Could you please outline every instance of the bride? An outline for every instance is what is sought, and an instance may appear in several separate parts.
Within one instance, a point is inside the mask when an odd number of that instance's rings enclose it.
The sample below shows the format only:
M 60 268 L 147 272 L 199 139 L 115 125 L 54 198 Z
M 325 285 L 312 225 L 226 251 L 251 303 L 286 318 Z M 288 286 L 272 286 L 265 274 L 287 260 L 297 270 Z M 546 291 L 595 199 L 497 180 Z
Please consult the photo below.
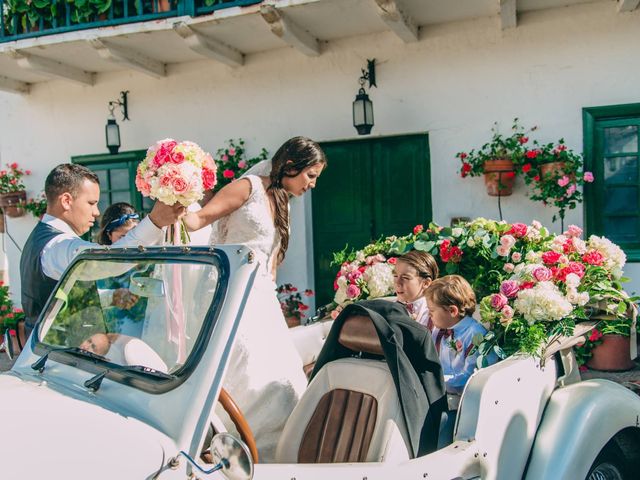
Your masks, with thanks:
M 273 461 L 278 440 L 284 424 L 306 387 L 307 382 L 303 372 L 301 360 L 289 336 L 276 294 L 275 275 L 277 266 L 283 261 L 289 242 L 289 195 L 300 196 L 316 186 L 316 182 L 327 162 L 323 152 L 317 143 L 305 137 L 294 137 L 285 142 L 272 157 L 270 171 L 265 176 L 248 174 L 222 188 L 201 210 L 187 214 L 184 221 L 190 231 L 196 230 L 213 223 L 210 244 L 243 244 L 252 248 L 261 264 L 262 275 L 258 275 L 254 292 L 259 292 L 260 303 L 239 327 L 236 343 L 231 357 L 224 387 L 242 410 L 255 436 L 261 462 Z

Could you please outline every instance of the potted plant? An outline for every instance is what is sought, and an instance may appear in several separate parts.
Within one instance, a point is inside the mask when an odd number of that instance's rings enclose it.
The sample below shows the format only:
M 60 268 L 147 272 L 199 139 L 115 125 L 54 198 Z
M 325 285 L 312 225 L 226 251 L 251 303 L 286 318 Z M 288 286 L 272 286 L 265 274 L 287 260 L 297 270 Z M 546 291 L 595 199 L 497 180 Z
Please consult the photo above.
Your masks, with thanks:
M 297 326 L 301 324 L 301 319 L 305 316 L 305 312 L 310 308 L 302 301 L 302 297 L 297 288 L 290 284 L 284 284 L 277 287 L 276 291 L 284 317 L 289 328 Z M 307 289 L 303 292 L 306 297 L 310 297 L 314 295 L 312 290 Z
M 25 211 L 23 207 L 26 202 L 26 196 L 25 187 L 22 181 L 23 175 L 30 175 L 30 170 L 23 170 L 19 168 L 18 163 L 7 164 L 8 170 L 0 170 L 0 206 L 9 217 L 19 217 L 24 215 Z
M 217 191 L 229 183 L 238 178 L 250 168 L 260 161 L 267 159 L 268 155 L 267 150 L 263 148 L 257 157 L 250 158 L 246 158 L 245 143 L 241 138 L 237 140 L 229 139 L 226 147 L 218 149 L 214 160 L 216 164 L 218 172 L 222 172 L 218 176 L 218 181 L 213 191 Z
M 583 157 L 566 147 L 564 140 L 560 139 L 557 143 L 539 144 L 534 140 L 533 146 L 525 152 L 525 160 L 521 167 L 525 182 L 531 189 L 529 196 L 532 200 L 541 201 L 545 205 L 555 206 L 558 210 L 558 216 L 554 215 L 553 221 L 560 217 L 561 223 L 561 229 L 564 230 L 564 219 L 566 210 L 575 208 L 577 204 L 582 203 L 582 191 L 578 188 L 587 183 L 593 182 L 594 178 L 592 172 L 583 172 Z
M 24 320 L 24 313 L 21 309 L 14 307 L 13 303 L 10 297 L 9 288 L 0 280 L 0 343 L 3 337 L 12 342 L 12 346 L 4 345 L 5 348 L 9 348 L 11 352 L 19 352 L 20 348 L 17 336 L 18 323 L 22 320 Z M 10 335 L 5 336 L 6 331 Z
M 492 196 L 506 196 L 511 195 L 517 171 L 517 166 L 521 165 L 526 149 L 525 145 L 528 141 L 527 133 L 536 129 L 534 127 L 526 131 L 515 118 L 511 128 L 511 134 L 507 136 L 500 133 L 496 122 L 492 128 L 492 139 L 477 149 L 473 149 L 468 152 L 459 152 L 456 156 L 461 162 L 460 173 L 462 177 L 483 175 L 488 194 Z
M 43 191 L 37 198 L 32 198 L 27 200 L 23 207 L 26 211 L 32 214 L 35 218 L 39 220 L 46 213 L 47 205 L 47 199 Z

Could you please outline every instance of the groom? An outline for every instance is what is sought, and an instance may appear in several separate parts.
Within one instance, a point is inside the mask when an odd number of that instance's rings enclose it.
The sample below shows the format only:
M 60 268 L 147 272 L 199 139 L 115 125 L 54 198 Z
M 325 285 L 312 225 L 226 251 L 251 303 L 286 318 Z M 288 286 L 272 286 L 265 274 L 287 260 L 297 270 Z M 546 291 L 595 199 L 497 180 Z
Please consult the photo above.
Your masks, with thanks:
M 47 177 L 45 183 L 45 193 L 47 200 L 47 212 L 32 232 L 24 246 L 20 262 L 21 288 L 22 305 L 25 315 L 25 337 L 20 341 L 23 345 L 33 329 L 40 313 L 43 309 L 57 282 L 77 254 L 85 249 L 99 247 L 97 244 L 83 240 L 79 236 L 88 232 L 99 215 L 98 204 L 100 197 L 99 179 L 95 173 L 83 166 L 75 164 L 61 164 L 54 168 Z M 112 246 L 119 247 L 156 244 L 163 240 L 163 228 L 178 221 L 185 214 L 185 209 L 179 204 L 169 206 L 157 201 L 149 215 Z

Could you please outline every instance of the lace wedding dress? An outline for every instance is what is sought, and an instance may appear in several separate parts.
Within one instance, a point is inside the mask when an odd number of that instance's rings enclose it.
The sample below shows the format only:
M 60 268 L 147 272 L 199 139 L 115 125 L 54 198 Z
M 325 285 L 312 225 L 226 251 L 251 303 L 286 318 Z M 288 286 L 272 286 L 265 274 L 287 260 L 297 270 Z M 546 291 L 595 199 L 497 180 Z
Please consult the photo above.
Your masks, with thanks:
M 253 300 L 247 307 L 238 331 L 226 376 L 224 386 L 244 414 L 255 436 L 261 463 L 273 461 L 278 440 L 287 419 L 306 387 L 307 382 L 303 372 L 301 359 L 291 339 L 276 296 L 275 285 L 271 273 L 279 240 L 272 218 L 268 197 L 260 177 L 248 174 L 246 178 L 251 182 L 251 193 L 247 201 L 238 210 L 212 224 L 211 245 L 234 243 L 247 245 L 255 251 L 256 259 L 262 264 L 252 292 Z M 225 415 L 220 415 L 230 431 L 236 430 Z

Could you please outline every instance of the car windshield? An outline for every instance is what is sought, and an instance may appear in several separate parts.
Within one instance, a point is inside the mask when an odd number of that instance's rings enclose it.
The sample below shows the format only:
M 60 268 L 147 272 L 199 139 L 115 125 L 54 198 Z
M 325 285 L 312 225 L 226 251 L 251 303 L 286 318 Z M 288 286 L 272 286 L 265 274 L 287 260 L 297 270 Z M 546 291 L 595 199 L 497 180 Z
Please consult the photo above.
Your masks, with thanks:
M 39 334 L 40 342 L 52 348 L 79 348 L 103 357 L 109 362 L 120 365 L 137 365 L 165 373 L 174 373 L 184 364 L 194 348 L 219 284 L 219 270 L 216 264 L 204 263 L 188 263 L 176 260 L 115 260 L 102 258 L 98 260 L 85 260 L 76 264 L 56 291 L 54 300 L 41 324 Z

